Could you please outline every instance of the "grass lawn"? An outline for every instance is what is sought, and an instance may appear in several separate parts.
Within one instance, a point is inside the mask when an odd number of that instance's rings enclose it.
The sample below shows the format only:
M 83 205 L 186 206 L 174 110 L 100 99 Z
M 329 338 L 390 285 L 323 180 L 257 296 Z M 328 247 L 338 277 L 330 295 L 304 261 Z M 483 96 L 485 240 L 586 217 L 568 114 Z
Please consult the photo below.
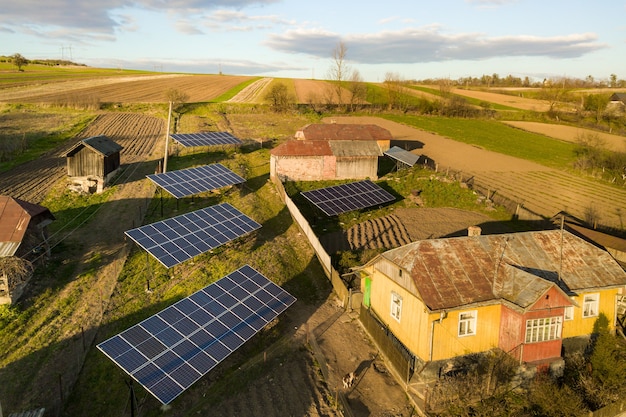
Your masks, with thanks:
M 404 115 L 381 115 L 386 119 L 412 126 L 419 129 L 435 133 L 457 141 L 477 146 L 484 149 L 539 163 L 546 166 L 559 169 L 570 169 L 575 159 L 574 151 L 577 145 L 573 143 L 566 142 L 511 127 L 497 121 L 491 120 L 451 118 Z

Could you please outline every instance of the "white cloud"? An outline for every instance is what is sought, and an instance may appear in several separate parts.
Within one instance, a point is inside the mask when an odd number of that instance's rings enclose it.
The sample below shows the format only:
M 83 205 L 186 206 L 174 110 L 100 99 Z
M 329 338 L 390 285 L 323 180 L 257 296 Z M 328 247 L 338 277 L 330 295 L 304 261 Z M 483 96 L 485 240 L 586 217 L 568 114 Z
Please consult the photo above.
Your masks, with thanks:
M 283 52 L 304 53 L 319 57 L 329 57 L 332 50 L 341 39 L 348 48 L 348 58 L 352 61 L 366 64 L 442 62 L 452 60 L 478 60 L 503 57 L 538 56 L 557 59 L 579 57 L 591 52 L 606 48 L 606 44 L 599 43 L 596 35 L 592 33 L 573 34 L 564 36 L 543 37 L 522 35 L 498 37 L 490 37 L 480 33 L 469 33 L 449 34 L 442 32 L 439 25 L 431 25 L 418 28 L 411 28 L 395 31 L 383 31 L 373 34 L 341 36 L 327 31 L 305 30 L 294 30 L 281 34 L 273 34 L 266 43 L 269 47 Z

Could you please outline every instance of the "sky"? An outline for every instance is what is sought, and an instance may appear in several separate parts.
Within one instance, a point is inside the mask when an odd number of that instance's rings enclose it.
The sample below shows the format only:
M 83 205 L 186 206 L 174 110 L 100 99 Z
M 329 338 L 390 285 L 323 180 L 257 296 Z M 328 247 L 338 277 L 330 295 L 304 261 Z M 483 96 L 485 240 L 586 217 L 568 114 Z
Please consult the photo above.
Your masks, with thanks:
M 564 77 L 608 80 L 611 74 L 626 80 L 626 0 L 257 0 L 0 0 L 0 55 L 20 54 L 29 59 L 64 59 L 94 67 L 189 73 L 247 75 L 311 79 L 328 79 L 333 63 L 333 53 L 341 42 L 346 48 L 344 64 L 357 71 L 366 82 L 382 82 L 391 73 L 395 79 L 414 80 L 472 77 L 495 74 L 504 77 L 508 75 L 537 81 Z

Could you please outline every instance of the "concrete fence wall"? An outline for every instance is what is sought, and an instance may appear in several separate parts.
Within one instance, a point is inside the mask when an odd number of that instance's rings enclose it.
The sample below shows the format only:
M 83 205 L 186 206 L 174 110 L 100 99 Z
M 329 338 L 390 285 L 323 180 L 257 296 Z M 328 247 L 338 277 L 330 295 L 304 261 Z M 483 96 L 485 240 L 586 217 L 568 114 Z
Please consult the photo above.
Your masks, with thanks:
M 330 255 L 326 251 L 320 242 L 318 238 L 298 208 L 286 193 L 282 183 L 278 179 L 273 179 L 273 182 L 276 186 L 280 196 L 285 203 L 292 217 L 309 241 L 315 252 L 315 253 L 332 285 L 335 292 L 341 301 L 344 308 L 357 308 L 355 302 L 359 300 L 346 286 L 341 278 L 339 273 L 333 268 Z

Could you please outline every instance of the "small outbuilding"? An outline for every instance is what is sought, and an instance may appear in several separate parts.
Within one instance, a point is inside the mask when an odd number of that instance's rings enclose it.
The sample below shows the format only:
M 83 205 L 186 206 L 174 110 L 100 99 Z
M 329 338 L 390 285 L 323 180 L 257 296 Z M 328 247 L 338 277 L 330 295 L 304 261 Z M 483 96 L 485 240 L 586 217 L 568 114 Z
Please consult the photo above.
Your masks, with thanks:
M 295 138 L 299 140 L 314 140 L 333 141 L 342 140 L 372 142 L 377 143 L 381 152 L 385 152 L 390 148 L 390 144 L 393 137 L 389 130 L 373 124 L 351 124 L 329 123 L 324 123 L 320 124 L 311 124 L 307 125 L 295 133 Z
M 66 154 L 68 174 L 74 184 L 79 186 L 82 191 L 89 192 L 101 192 L 120 167 L 120 153 L 123 147 L 104 135 L 87 138 L 80 141 L 69 150 Z
M 294 136 L 295 140 L 291 140 L 282 144 L 271 151 L 270 165 L 270 176 L 284 181 L 288 180 L 297 181 L 332 180 L 355 179 L 378 179 L 378 160 L 390 146 L 392 135 L 388 130 L 376 125 L 346 124 L 329 123 L 331 124 L 310 124 L 297 131 Z
M 306 181 L 352 179 L 377 179 L 378 159 L 382 154 L 377 144 L 373 142 L 337 140 L 333 141 L 315 140 L 291 140 L 280 145 L 272 150 L 270 158 L 270 176 L 285 181 Z
M 47 208 L 8 196 L 0 196 L 0 304 L 12 303 L 19 298 L 32 274 L 31 261 L 35 259 L 38 255 L 49 251 L 47 226 L 56 219 Z

